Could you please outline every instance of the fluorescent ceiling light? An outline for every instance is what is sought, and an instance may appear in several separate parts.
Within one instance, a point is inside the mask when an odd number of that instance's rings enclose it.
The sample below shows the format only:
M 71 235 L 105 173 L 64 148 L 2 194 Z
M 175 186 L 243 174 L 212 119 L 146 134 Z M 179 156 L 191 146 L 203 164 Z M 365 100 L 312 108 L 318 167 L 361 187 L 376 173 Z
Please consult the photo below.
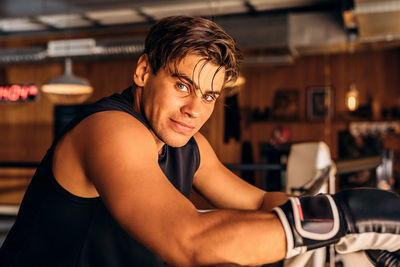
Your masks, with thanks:
M 37 19 L 42 22 L 56 28 L 66 28 L 85 27 L 92 26 L 92 22 L 88 20 L 83 18 L 81 15 L 75 14 L 58 14 L 54 15 L 48 15 L 38 16 Z
M 5 32 L 22 31 L 43 30 L 48 29 L 45 25 L 38 23 L 35 22 L 30 19 L 24 18 L 16 18 L 14 19 L 1 19 L 0 22 L 0 29 Z
M 249 4 L 254 7 L 255 10 L 260 11 L 279 9 L 284 8 L 288 8 L 301 7 L 307 5 L 313 5 L 321 3 L 328 2 L 328 0 L 249 0 Z
M 141 15 L 136 11 L 132 9 L 120 9 L 116 10 L 96 11 L 90 11 L 85 13 L 86 16 L 91 19 L 94 20 L 99 21 L 97 22 L 104 25 L 115 24 L 119 24 L 130 23 L 141 22 L 148 21 L 146 20 L 148 19 Z
M 159 19 L 166 16 L 181 15 L 183 14 L 187 15 L 198 16 L 219 15 L 239 13 L 248 11 L 248 9 L 242 0 L 230 0 L 226 1 L 215 1 L 193 2 L 184 2 L 177 4 L 173 4 L 146 6 L 140 8 L 143 13 L 152 17 L 155 19 Z

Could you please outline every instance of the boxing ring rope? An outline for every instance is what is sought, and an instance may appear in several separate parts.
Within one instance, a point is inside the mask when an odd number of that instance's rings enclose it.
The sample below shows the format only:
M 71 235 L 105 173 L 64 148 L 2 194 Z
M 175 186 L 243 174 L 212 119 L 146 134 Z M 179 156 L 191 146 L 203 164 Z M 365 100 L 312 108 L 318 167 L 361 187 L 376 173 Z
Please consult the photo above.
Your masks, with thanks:
M 349 159 L 333 161 L 336 166 L 337 171 L 335 173 L 339 175 L 363 170 L 368 170 L 373 169 L 380 165 L 382 161 L 381 156 L 376 156 L 372 157 L 369 157 L 357 159 Z M 278 170 L 283 170 L 282 166 L 279 164 L 224 164 L 227 168 L 233 171 L 257 171 Z M 0 165 L 1 168 L 1 162 Z
M 4 204 L 0 204 L 0 247 L 3 242 L 8 232 L 15 220 L 17 216 L 19 208 L 19 204 L 6 204 L 2 203 Z M 4 170 L 8 171 L 8 169 L 12 170 L 17 169 L 23 170 L 35 169 L 39 166 L 39 162 L 22 162 L 0 161 L 0 171 Z M 26 184 L 14 184 L 12 185 L 4 185 L 0 187 L 0 194 L 12 193 L 19 191 L 25 191 L 27 186 Z M 22 179 L 31 178 L 31 175 L 21 174 L 23 175 L 17 174 L 18 175 L 10 174 L 0 174 L 0 180 L 9 179 Z
M 225 166 L 229 169 L 233 171 L 259 171 L 278 170 L 282 170 L 282 166 L 279 164 L 225 164 Z
M 0 164 L 0 169 L 35 169 L 39 166 L 39 162 L 15 162 L 1 161 Z M 19 209 L 19 205 L 17 204 L 0 204 L 0 219 L 15 219 L 17 215 Z M 7 186 L 3 188 L 0 188 L 0 193 L 8 192 L 18 190 L 25 189 L 25 185 L 23 189 L 21 186 Z M 0 230 L 0 234 L 4 231 Z
M 36 168 L 38 167 L 40 163 L 38 162 L 6 162 L 2 161 L 1 163 L 0 161 L 0 168 L 16 168 L 31 169 Z
M 380 156 L 373 156 L 375 157 L 370 157 L 355 159 L 351 159 L 341 160 L 335 161 L 335 163 L 337 170 L 336 174 L 338 175 L 345 174 L 358 171 L 369 170 L 377 168 L 382 162 L 382 157 Z

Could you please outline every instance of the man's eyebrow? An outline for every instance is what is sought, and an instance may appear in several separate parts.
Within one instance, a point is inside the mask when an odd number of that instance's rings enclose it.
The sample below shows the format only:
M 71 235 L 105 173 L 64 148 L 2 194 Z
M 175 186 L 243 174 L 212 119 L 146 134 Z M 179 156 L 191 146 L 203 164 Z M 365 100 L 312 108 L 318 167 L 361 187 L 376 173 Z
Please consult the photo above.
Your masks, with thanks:
M 182 79 L 189 83 L 190 84 L 197 89 L 199 89 L 199 86 L 192 81 L 192 79 L 191 79 L 187 76 L 183 74 L 176 73 L 172 73 L 171 76 L 174 77 L 175 77 L 181 80 Z
M 213 91 L 212 90 L 204 92 L 204 94 L 211 94 L 219 96 L 221 95 L 221 92 L 217 91 Z
M 172 77 L 175 77 L 181 80 L 182 79 L 189 83 L 190 84 L 196 89 L 198 89 L 200 90 L 199 86 L 192 81 L 189 77 L 183 74 L 175 73 L 171 74 Z M 203 92 L 203 94 L 208 94 L 221 95 L 221 92 L 212 90 L 208 90 L 210 91 Z

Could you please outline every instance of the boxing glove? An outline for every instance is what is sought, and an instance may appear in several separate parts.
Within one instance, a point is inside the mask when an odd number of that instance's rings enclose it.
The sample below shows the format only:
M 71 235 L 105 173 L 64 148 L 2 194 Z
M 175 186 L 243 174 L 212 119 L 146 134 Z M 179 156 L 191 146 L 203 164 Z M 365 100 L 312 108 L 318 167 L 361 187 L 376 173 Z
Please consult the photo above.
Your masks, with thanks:
M 314 196 L 291 197 L 285 204 L 274 209 L 284 228 L 286 236 L 287 246 L 286 259 L 309 250 L 333 244 L 338 252 L 344 253 L 368 249 L 394 251 L 400 249 L 400 196 L 391 192 L 375 189 L 355 189 L 340 192 L 334 195 L 327 195 L 321 194 Z

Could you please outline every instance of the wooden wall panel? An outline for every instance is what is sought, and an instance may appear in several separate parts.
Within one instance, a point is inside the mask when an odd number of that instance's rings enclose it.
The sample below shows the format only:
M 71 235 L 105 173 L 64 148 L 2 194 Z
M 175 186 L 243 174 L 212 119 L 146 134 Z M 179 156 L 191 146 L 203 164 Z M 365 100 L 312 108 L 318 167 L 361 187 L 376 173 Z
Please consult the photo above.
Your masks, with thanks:
M 382 109 L 391 107 L 395 106 L 400 107 L 400 98 L 399 94 L 400 88 L 400 52 L 398 51 L 392 53 L 388 52 L 384 53 L 383 57 L 382 72 L 385 78 L 383 79 L 381 87 L 385 91 L 382 95 L 382 99 L 381 106 Z
M 94 102 L 105 96 L 111 95 L 116 92 L 120 92 L 132 84 L 133 78 L 133 73 L 135 69 L 137 58 L 129 58 L 127 59 L 110 60 L 110 59 L 91 61 L 77 61 L 74 65 L 74 73 L 89 80 L 94 89 L 94 93 L 86 102 Z
M 382 109 L 400 108 L 400 49 L 381 51 L 366 51 L 352 54 L 320 55 L 297 58 L 294 64 L 286 66 L 242 65 L 242 74 L 246 79 L 246 83 L 239 93 L 239 104 L 242 109 L 252 110 L 268 108 L 272 111 L 274 95 L 276 90 L 294 88 L 299 90 L 299 120 L 295 122 L 282 120 L 271 120 L 264 122 L 248 123 L 242 123 L 242 141 L 249 140 L 253 143 L 254 158 L 258 159 L 258 145 L 263 142 L 268 142 L 273 130 L 277 127 L 283 126 L 289 129 L 291 133 L 291 142 L 306 141 L 326 141 L 330 147 L 334 158 L 338 158 L 338 132 L 345 130 L 350 121 L 360 119 L 350 116 L 345 106 L 345 95 L 351 83 L 355 83 L 359 91 L 361 106 L 372 105 L 375 111 L 373 119 L 388 119 L 381 116 Z M 334 117 L 330 120 L 319 122 L 311 122 L 307 120 L 306 115 L 307 102 L 306 97 L 308 87 L 331 85 L 334 91 Z M 210 119 L 207 126 L 207 135 L 212 136 L 212 141 L 217 153 L 224 162 L 239 163 L 241 157 L 232 157 L 231 153 L 235 147 L 235 152 L 240 154 L 240 143 L 220 145 L 223 141 L 224 132 L 212 130 L 218 128 L 217 124 L 223 124 L 224 117 L 219 114 L 219 119 Z

